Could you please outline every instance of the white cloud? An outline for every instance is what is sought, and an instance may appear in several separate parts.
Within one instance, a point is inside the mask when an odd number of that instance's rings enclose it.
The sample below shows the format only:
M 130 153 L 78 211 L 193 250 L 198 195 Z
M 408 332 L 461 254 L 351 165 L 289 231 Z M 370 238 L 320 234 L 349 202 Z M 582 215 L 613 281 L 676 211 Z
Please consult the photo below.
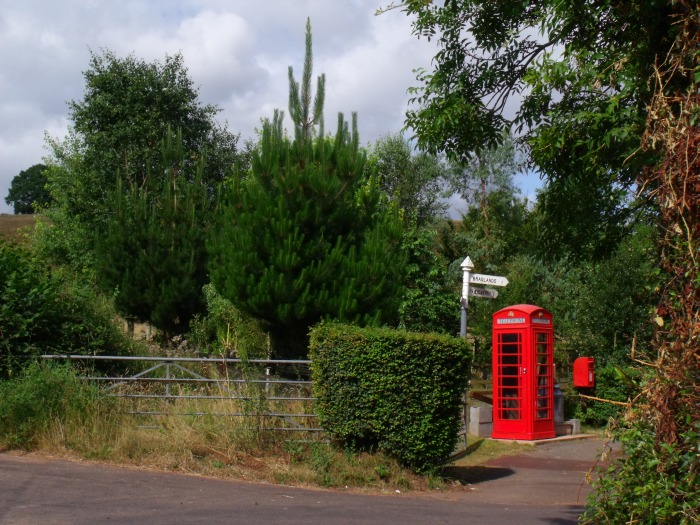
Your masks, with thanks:
M 49 130 L 51 135 L 62 135 L 68 123 L 68 100 L 81 100 L 84 86 L 82 72 L 89 67 L 90 50 L 108 49 L 123 57 L 132 53 L 138 58 L 150 61 L 181 52 L 194 84 L 200 87 L 201 102 L 221 106 L 220 119 L 228 122 L 229 129 L 250 138 L 262 117 L 271 117 L 274 108 L 287 109 L 287 67 L 292 65 L 298 79 L 303 66 L 305 25 L 308 16 L 312 23 L 315 74 L 327 74 L 326 130 L 334 130 L 337 112 L 358 111 L 362 144 L 402 129 L 408 89 L 415 81 L 412 68 L 428 65 L 435 46 L 412 36 L 410 22 L 399 10 L 376 17 L 373 12 L 384 3 L 380 0 L 262 0 L 258 2 L 232 2 L 228 0 L 170 0 L 166 2 L 79 0 L 48 2 L 44 0 L 0 0 L 0 93 L 0 117 L 3 123 L 0 134 L 0 212 L 11 212 L 4 202 L 11 179 L 22 170 L 41 161 L 44 154 L 44 131 Z

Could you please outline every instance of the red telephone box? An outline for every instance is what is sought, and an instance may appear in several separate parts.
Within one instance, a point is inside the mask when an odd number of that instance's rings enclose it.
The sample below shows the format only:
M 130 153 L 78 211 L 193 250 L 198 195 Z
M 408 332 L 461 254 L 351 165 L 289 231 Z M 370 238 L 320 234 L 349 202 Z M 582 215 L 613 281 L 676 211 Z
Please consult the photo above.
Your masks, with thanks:
M 525 440 L 552 438 L 556 436 L 554 425 L 553 325 L 551 313 L 537 306 L 521 304 L 504 308 L 494 314 L 492 327 L 493 345 L 492 367 L 493 371 L 493 438 Z

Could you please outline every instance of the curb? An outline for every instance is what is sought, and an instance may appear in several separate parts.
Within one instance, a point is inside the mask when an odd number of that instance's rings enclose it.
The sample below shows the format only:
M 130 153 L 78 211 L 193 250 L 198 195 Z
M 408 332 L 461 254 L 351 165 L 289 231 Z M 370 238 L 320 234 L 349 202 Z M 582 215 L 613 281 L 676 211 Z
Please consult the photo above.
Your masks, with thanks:
M 525 440 L 505 439 L 483 438 L 483 439 L 496 442 L 507 443 L 529 446 L 537 446 L 551 443 L 596 438 L 601 436 L 594 434 L 577 434 L 575 435 L 568 435 L 558 436 L 554 438 L 535 440 Z

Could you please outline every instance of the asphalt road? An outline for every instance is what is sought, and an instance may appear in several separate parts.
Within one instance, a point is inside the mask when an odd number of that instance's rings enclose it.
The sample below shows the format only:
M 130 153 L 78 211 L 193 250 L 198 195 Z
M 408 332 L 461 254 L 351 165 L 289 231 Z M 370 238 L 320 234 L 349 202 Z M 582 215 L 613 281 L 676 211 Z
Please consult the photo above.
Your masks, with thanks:
M 538 447 L 511 458 L 501 458 L 494 464 L 475 471 L 480 478 L 460 492 L 365 495 L 318 489 L 305 489 L 142 470 L 5 453 L 0 455 L 0 525 L 96 524 L 197 524 L 201 523 L 266 524 L 378 524 L 386 525 L 467 523 L 471 525 L 524 524 L 574 525 L 583 510 L 582 480 L 591 464 L 586 456 L 593 452 L 593 444 L 578 444 L 550 450 Z M 581 447 L 585 450 L 576 452 L 573 461 L 571 447 Z

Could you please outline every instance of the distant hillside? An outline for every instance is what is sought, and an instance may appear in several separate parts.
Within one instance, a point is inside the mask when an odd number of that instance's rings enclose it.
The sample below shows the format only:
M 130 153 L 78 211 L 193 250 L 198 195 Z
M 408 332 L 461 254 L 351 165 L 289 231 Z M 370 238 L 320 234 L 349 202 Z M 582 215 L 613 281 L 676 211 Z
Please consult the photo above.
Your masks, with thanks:
M 26 229 L 33 229 L 35 222 L 35 215 L 31 214 L 12 215 L 6 214 L 0 214 L 0 240 L 8 241 L 9 240 L 21 240 L 22 237 L 21 232 Z

